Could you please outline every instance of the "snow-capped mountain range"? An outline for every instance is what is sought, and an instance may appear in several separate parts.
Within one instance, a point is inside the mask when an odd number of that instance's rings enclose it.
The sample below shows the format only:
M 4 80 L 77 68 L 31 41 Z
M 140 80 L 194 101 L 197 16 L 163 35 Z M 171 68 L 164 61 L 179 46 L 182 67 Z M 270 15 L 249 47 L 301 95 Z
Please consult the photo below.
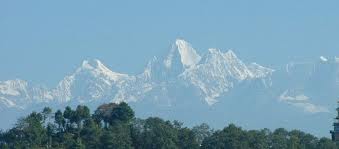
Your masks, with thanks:
M 211 105 L 217 102 L 218 97 L 232 89 L 234 85 L 242 81 L 258 79 L 262 80 L 268 88 L 272 83 L 270 78 L 274 70 L 259 65 L 255 63 L 247 65 L 239 59 L 237 57 L 234 52 L 230 50 L 224 53 L 217 49 L 209 49 L 208 53 L 202 57 L 194 50 L 190 44 L 183 40 L 177 40 L 175 44 L 166 59 L 157 59 L 156 57 L 150 61 L 144 72 L 138 75 L 123 74 L 112 71 L 104 65 L 101 61 L 96 59 L 83 61 L 81 66 L 72 74 L 66 77 L 53 89 L 42 88 L 38 86 L 34 86 L 23 80 L 11 80 L 0 82 L 0 96 L 2 107 L 15 108 L 23 109 L 37 103 L 50 103 L 48 102 L 63 103 L 72 102 L 76 101 L 80 103 L 92 102 L 98 100 L 104 100 L 107 102 L 117 102 L 124 101 L 131 102 L 141 100 L 150 91 L 154 88 L 158 87 L 160 82 L 176 81 L 180 81 L 197 88 L 205 100 L 207 104 Z M 179 58 L 180 62 L 176 61 L 175 58 Z
M 313 63 L 305 63 L 291 62 L 281 68 L 269 68 L 256 63 L 248 63 L 243 61 L 231 50 L 224 52 L 219 49 L 209 49 L 205 54 L 201 55 L 186 41 L 178 38 L 167 55 L 160 57 L 155 57 L 149 61 L 143 72 L 137 75 L 117 73 L 111 70 L 98 59 L 84 60 L 79 68 L 69 75 L 65 77 L 53 88 L 47 88 L 19 79 L 0 82 L 0 114 L 9 114 L 1 111 L 9 111 L 13 112 L 22 111 L 30 111 L 42 106 L 52 106 L 59 107 L 72 104 L 81 104 L 96 105 L 107 102 L 117 102 L 126 101 L 135 107 L 140 113 L 152 111 L 148 108 L 142 106 L 150 106 L 158 109 L 149 115 L 154 115 L 165 109 L 174 109 L 178 111 L 189 108 L 202 111 L 212 109 L 219 112 L 223 109 L 232 109 L 235 104 L 242 106 L 263 110 L 267 107 L 278 109 L 282 107 L 289 112 L 293 109 L 302 114 L 328 113 L 333 110 L 339 86 L 339 61 L 337 57 L 332 60 L 321 56 L 319 60 Z M 177 119 L 173 113 L 161 115 Z M 238 123 L 249 124 L 250 122 L 244 121 Z M 318 98 L 335 98 L 326 100 Z M 324 79 L 324 74 L 329 76 Z M 323 94 L 315 94 L 319 91 Z M 8 122 L 13 123 L 14 119 Z M 257 107 L 258 103 L 263 103 Z M 272 112 L 268 110 L 262 112 Z M 188 111 L 180 111 L 185 113 Z

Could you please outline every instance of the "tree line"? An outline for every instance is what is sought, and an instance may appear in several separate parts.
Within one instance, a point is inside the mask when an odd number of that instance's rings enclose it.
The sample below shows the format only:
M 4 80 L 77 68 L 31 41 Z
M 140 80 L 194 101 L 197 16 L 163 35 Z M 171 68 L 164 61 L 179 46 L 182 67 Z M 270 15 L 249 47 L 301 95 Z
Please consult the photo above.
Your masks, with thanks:
M 128 104 L 123 102 L 118 104 L 114 103 L 100 105 L 92 114 L 87 106 L 80 105 L 73 109 L 69 106 L 64 109 L 53 112 L 51 108 L 47 107 L 40 112 L 33 112 L 27 116 L 18 120 L 14 127 L 8 130 L 0 132 L 0 148 L 3 149 L 100 149 L 335 149 L 339 147 L 328 138 L 318 138 L 310 134 L 297 130 L 288 131 L 282 128 L 271 131 L 269 129 L 255 130 L 245 130 L 233 124 L 231 124 L 221 130 L 213 130 L 206 123 L 190 128 L 184 127 L 182 122 L 176 121 L 166 121 L 157 117 L 150 117 L 146 119 L 135 118 L 135 113 Z

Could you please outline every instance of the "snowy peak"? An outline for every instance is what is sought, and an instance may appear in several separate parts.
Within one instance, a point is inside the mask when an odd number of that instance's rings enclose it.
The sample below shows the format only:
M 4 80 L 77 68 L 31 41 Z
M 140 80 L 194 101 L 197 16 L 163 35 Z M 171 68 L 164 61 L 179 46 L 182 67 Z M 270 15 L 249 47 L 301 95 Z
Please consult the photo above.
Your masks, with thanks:
M 153 73 L 156 73 L 153 71 L 158 71 L 158 68 L 156 68 L 158 63 L 158 58 L 154 56 L 147 64 L 147 65 L 144 70 L 144 72 L 140 75 L 143 76 L 145 80 L 150 80 L 153 76 L 154 78 L 153 74 L 154 75 Z
M 119 80 L 122 77 L 128 77 L 128 75 L 127 74 L 123 74 L 115 72 L 112 71 L 108 68 L 100 61 L 96 59 L 93 59 L 89 60 L 84 60 L 81 67 L 78 69 L 74 75 L 75 75 L 84 71 L 89 71 L 92 75 L 96 76 L 100 76 L 100 75 L 104 76 L 108 79 L 115 81 Z
M 227 57 L 234 59 L 238 59 L 236 55 L 232 50 L 228 50 L 224 55 Z
M 218 49 L 209 49 L 209 53 L 202 59 L 204 59 L 202 63 L 209 64 L 215 69 L 220 71 L 220 70 L 224 71 L 224 73 L 236 79 L 241 81 L 242 80 L 254 78 L 259 78 L 255 76 L 254 75 L 254 74 L 243 61 L 240 60 L 232 50 L 228 50 L 228 51 L 224 53 L 222 52 Z
M 185 70 L 195 66 L 200 62 L 201 58 L 201 56 L 197 53 L 195 49 L 192 48 L 191 44 L 190 44 L 184 40 L 180 39 L 177 39 L 176 41 L 172 46 L 169 52 L 165 57 L 155 60 L 150 61 L 152 65 L 152 77 L 163 81 L 164 81 L 165 78 L 167 81 L 172 80 L 178 78 L 176 77 L 185 71 Z M 151 68 L 149 66 L 149 64 L 147 68 Z M 150 69 L 145 69 L 148 70 Z
M 209 51 L 196 66 L 186 70 L 181 76 L 183 79 L 200 89 L 204 96 L 205 96 L 205 100 L 209 105 L 213 105 L 214 103 L 218 102 L 217 98 L 224 95 L 232 89 L 243 81 L 261 79 L 265 87 L 267 87 L 271 84 L 270 80 L 273 70 L 259 65 L 254 63 L 250 65 L 247 65 L 238 58 L 235 53 L 231 50 L 224 53 L 217 49 L 209 49 Z
M 250 70 L 253 75 L 253 77 L 254 77 L 258 78 L 267 76 L 272 75 L 272 73 L 276 70 L 268 68 L 267 68 L 260 65 L 256 63 L 252 63 L 248 65 L 248 69 Z
M 108 68 L 100 61 L 96 59 L 92 59 L 90 60 L 84 60 L 81 65 L 74 73 L 70 75 L 65 77 L 64 79 L 60 81 L 57 87 L 53 90 L 53 94 L 54 98 L 60 102 L 67 102 L 73 100 L 77 100 L 81 102 L 85 102 L 102 99 L 107 97 L 112 94 L 113 90 L 119 85 L 127 79 L 129 79 L 129 75 L 115 72 L 112 71 Z M 113 97 L 108 97 L 111 99 Z
M 23 80 L 15 79 L 17 80 L 10 80 L 2 82 L 0 82 L 0 94 L 11 96 L 16 96 L 20 95 L 20 92 L 25 91 L 27 86 L 27 82 Z
M 181 57 L 181 61 L 184 67 L 187 68 L 188 68 L 195 65 L 200 61 L 201 57 L 192 47 L 189 43 L 181 39 L 177 39 L 176 41 L 176 45 Z
M 89 60 L 84 60 L 82 63 L 82 67 L 84 68 L 91 69 L 96 68 L 104 65 L 101 63 L 102 62 L 96 59 L 91 59 Z
M 15 80 L 10 80 L 2 82 L 0 82 L 0 111 L 1 109 L 1 104 L 5 104 L 5 107 L 22 109 L 26 107 L 30 104 L 39 103 L 45 102 L 46 103 L 52 100 L 53 97 L 51 95 L 49 91 L 45 88 L 37 86 L 33 86 L 26 81 L 17 79 Z

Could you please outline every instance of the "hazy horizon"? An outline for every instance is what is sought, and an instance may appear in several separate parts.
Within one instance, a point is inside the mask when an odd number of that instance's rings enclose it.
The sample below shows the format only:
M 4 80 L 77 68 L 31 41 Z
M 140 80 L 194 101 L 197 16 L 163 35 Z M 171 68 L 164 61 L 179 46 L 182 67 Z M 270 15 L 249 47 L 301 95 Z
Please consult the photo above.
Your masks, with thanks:
M 65 1 L 51 2 L 35 0 L 31 1 L 14 1 L 6 0 L 0 2 L 0 71 L 1 69 L 0 80 L 8 80 L 18 78 L 39 82 L 53 86 L 66 75 L 74 71 L 84 59 L 95 58 L 100 59 L 114 71 L 134 74 L 142 72 L 151 57 L 165 55 L 177 38 L 182 38 L 190 42 L 199 53 L 203 54 L 207 52 L 207 48 L 217 48 L 225 51 L 232 49 L 243 59 L 247 62 L 256 62 L 268 66 L 283 65 L 291 60 L 298 59 L 315 59 L 321 56 L 329 56 L 338 55 L 339 45 L 337 41 L 339 37 L 339 13 L 336 7 L 339 3 L 338 1 L 332 0 L 322 2 L 316 1 L 295 1 L 291 0 L 275 2 L 262 0 L 258 1 L 181 1 L 177 0 L 168 2 L 150 1 L 137 2 L 133 1 L 114 2 L 110 1 L 93 2 L 89 1 Z

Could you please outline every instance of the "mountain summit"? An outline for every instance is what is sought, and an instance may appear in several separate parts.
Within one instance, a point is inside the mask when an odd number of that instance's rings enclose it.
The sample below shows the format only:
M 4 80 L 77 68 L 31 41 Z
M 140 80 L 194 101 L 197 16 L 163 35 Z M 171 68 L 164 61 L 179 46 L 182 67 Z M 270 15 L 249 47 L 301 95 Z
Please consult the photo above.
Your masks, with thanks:
M 187 68 L 191 67 L 195 65 L 199 62 L 201 58 L 188 42 L 184 41 L 185 40 L 178 39 L 177 41 L 176 39 L 176 44 L 178 52 L 180 53 L 181 61 L 184 67 Z

